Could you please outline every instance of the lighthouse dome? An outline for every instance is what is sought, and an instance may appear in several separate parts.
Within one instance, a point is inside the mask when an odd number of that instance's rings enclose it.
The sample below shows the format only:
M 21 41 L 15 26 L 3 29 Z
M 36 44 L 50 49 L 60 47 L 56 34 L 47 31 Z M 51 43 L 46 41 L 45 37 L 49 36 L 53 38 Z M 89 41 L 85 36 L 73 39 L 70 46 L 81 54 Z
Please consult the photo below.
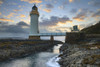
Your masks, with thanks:
M 30 15 L 38 14 L 36 15 L 40 16 L 39 15 L 38 9 L 35 4 L 34 5 L 32 8 L 32 12 L 31 10 Z
M 37 8 L 35 4 L 34 5 L 32 8 L 32 10 L 37 10 Z

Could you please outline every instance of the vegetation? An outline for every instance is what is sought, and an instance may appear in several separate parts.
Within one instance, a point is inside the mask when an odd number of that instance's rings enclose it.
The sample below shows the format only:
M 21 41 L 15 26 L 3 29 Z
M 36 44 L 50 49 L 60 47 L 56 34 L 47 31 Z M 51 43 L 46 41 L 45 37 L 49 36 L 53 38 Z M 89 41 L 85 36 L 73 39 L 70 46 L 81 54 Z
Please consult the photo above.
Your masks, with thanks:
M 97 47 L 95 48 L 100 49 L 100 42 L 95 43 L 90 45 L 83 45 L 85 44 L 89 44 L 87 42 L 85 43 L 81 43 L 79 44 L 84 44 L 78 47 L 79 48 L 84 48 L 89 50 L 94 47 Z
M 94 65 L 92 64 L 99 65 L 100 65 L 100 63 L 96 63 L 97 60 L 100 60 L 100 55 L 93 55 L 91 56 L 83 59 L 85 60 L 81 61 L 84 63 L 82 64 L 89 64 Z
M 85 33 L 92 34 L 100 34 L 100 20 L 98 23 L 89 27 L 82 29 L 81 31 Z

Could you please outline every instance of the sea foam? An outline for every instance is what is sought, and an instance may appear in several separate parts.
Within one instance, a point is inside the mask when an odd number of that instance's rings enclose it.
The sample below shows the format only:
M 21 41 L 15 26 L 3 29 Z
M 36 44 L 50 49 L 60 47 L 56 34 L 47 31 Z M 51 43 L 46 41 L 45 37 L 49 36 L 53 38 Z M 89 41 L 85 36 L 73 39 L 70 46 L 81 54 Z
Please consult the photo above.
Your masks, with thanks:
M 59 61 L 60 58 L 58 58 L 58 55 L 52 58 L 46 63 L 47 65 L 47 67 L 60 67 L 59 63 L 56 61 Z

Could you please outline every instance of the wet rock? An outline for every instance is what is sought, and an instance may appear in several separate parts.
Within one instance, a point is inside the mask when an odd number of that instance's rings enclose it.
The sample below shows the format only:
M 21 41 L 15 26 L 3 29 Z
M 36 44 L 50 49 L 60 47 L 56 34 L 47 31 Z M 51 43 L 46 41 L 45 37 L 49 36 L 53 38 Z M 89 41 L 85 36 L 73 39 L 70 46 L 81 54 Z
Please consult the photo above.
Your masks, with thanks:
M 64 44 L 60 49 L 61 51 L 63 53 L 58 56 L 62 58 L 59 60 L 59 62 L 60 66 L 63 67 L 99 67 L 100 65 L 100 56 L 99 58 L 100 54 L 100 49 L 93 49 L 95 50 L 91 49 L 88 49 L 86 48 L 92 45 L 84 45 L 86 44 L 78 45 L 76 44 L 72 45 L 68 44 L 70 45 L 66 44 Z M 87 60 L 83 62 L 83 61 L 86 57 L 87 59 Z M 93 58 L 92 56 L 93 54 Z
M 18 58 L 26 56 L 30 54 L 36 53 L 41 51 L 45 51 L 53 47 L 54 45 L 62 43 L 63 42 L 58 41 L 54 41 L 52 45 L 51 42 L 52 41 L 46 40 L 0 40 L 0 61 L 5 61 L 10 59 L 11 58 Z

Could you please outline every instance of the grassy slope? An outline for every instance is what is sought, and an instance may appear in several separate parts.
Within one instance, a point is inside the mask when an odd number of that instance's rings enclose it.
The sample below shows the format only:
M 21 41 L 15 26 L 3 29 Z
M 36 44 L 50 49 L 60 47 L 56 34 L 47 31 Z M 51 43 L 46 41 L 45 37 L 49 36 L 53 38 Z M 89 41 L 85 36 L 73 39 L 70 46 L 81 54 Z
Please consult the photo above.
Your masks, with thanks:
M 80 31 L 90 34 L 100 34 L 100 20 L 98 23 L 89 27 L 83 29 Z

